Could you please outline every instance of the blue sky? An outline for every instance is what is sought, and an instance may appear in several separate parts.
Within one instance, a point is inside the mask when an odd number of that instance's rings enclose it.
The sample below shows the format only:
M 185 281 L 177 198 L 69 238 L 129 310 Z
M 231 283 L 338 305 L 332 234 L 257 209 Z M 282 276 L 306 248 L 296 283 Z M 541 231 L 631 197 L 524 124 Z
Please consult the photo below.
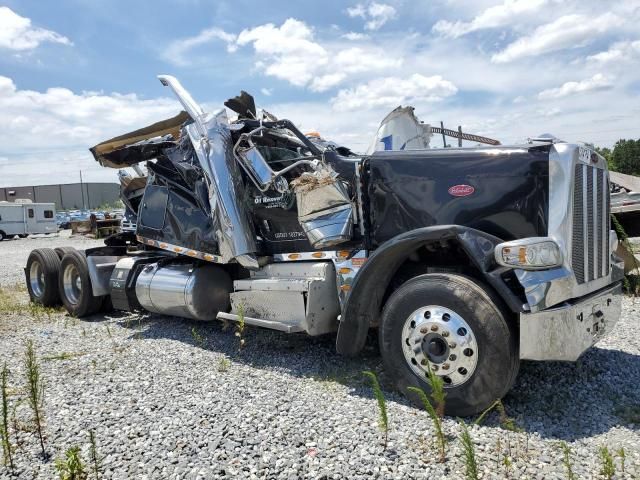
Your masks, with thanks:
M 417 115 L 426 122 L 454 127 L 515 143 L 548 131 L 568 141 L 581 140 L 609 147 L 619 138 L 640 138 L 640 1 L 480 0 L 405 0 L 285 2 L 178 0 L 157 2 L 74 0 L 50 2 L 24 0 L 0 2 L 0 186 L 76 181 L 80 169 L 87 180 L 115 180 L 115 172 L 97 166 L 86 149 L 98 142 L 178 113 L 179 105 L 155 77 L 161 73 L 173 74 L 209 109 L 220 108 L 222 101 L 243 89 L 255 94 L 258 104 L 280 117 L 290 118 L 305 130 L 315 130 L 356 150 L 365 150 L 384 114 L 399 105 L 415 105 Z

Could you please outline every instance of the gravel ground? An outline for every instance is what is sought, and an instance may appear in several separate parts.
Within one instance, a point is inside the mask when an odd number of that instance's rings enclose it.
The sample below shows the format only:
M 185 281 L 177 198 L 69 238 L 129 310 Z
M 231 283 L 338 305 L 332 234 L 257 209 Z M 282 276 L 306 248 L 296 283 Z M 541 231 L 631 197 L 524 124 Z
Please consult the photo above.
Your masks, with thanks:
M 85 460 L 89 453 L 88 430 L 94 430 L 102 463 L 100 479 L 165 479 L 266 478 L 271 479 L 464 478 L 465 469 L 458 420 L 447 417 L 443 426 L 449 438 L 446 463 L 438 463 L 433 428 L 425 412 L 413 408 L 389 388 L 374 341 L 357 359 L 345 359 L 334 354 L 334 336 L 313 339 L 248 328 L 242 352 L 232 326 L 224 330 L 222 323 L 201 324 L 168 317 L 110 314 L 79 320 L 61 314 L 0 313 L 0 362 L 7 362 L 11 371 L 10 386 L 18 424 L 17 478 L 55 479 L 54 461 L 70 446 L 80 446 Z M 640 477 L 640 339 L 637 333 L 640 303 L 629 298 L 624 300 L 623 317 L 609 337 L 586 353 L 577 364 L 523 362 L 514 390 L 503 400 L 506 411 L 520 432 L 509 431 L 496 413 L 489 414 L 482 426 L 469 427 L 475 447 L 480 478 L 569 479 L 559 441 L 569 444 L 574 478 L 602 478 L 599 449 L 605 445 L 614 455 L 616 478 Z M 34 432 L 30 432 L 29 410 L 24 401 L 23 358 L 25 339 L 35 341 L 45 382 L 46 446 L 51 459 L 43 462 Z M 73 244 L 79 248 L 92 247 L 97 241 L 53 237 L 0 242 L 0 281 L 5 287 L 23 281 L 22 267 L 31 248 Z M 377 421 L 377 404 L 360 371 L 368 368 L 379 372 L 387 402 L 390 428 L 388 445 L 385 451 Z M 626 455 L 624 475 L 616 453 L 623 447 Z M 0 466 L 0 478 L 12 478 L 8 469 Z M 23 288 L 14 293 L 24 302 L 27 298 Z

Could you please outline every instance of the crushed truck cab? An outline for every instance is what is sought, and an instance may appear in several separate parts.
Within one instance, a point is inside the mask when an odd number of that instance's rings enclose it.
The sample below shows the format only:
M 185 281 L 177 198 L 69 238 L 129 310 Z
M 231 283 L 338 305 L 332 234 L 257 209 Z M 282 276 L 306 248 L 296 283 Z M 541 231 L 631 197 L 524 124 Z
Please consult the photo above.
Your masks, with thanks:
M 206 321 L 221 319 L 287 332 L 314 335 L 335 334 L 338 353 L 355 356 L 364 347 L 370 329 L 377 329 L 383 364 L 399 390 L 414 400 L 409 386 L 427 389 L 430 370 L 442 378 L 448 393 L 447 414 L 469 415 L 483 410 L 511 388 L 521 360 L 575 360 L 612 328 L 620 315 L 622 262 L 615 254 L 618 239 L 610 227 L 609 176 L 605 161 L 589 146 L 545 138 L 507 147 L 492 139 L 435 128 L 418 120 L 410 107 L 399 107 L 384 119 L 367 153 L 358 154 L 315 133 L 304 135 L 292 122 L 257 109 L 252 96 L 244 92 L 224 103 L 237 117 L 230 121 L 226 109 L 207 113 L 173 76 L 159 76 L 162 83 L 173 91 L 185 111 L 174 117 L 97 145 L 90 150 L 102 166 L 120 169 L 134 167 L 136 175 L 121 171 L 121 196 L 134 229 L 108 238 L 103 246 L 82 252 L 34 250 L 25 271 L 31 300 L 45 304 L 63 303 L 73 315 L 86 316 L 108 307 L 131 311 L 145 311 Z M 433 133 L 454 134 L 481 144 L 468 148 L 429 148 Z

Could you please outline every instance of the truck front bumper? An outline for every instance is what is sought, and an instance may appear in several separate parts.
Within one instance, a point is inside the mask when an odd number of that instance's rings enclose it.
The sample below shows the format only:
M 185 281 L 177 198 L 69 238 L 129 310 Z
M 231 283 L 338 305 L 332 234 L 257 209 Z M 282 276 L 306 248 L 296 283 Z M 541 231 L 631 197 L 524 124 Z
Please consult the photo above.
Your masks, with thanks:
M 575 361 L 589 348 L 613 329 L 621 314 L 622 284 L 618 282 L 592 294 L 573 301 L 566 302 L 559 306 L 533 313 L 520 313 L 520 359 L 533 360 Z

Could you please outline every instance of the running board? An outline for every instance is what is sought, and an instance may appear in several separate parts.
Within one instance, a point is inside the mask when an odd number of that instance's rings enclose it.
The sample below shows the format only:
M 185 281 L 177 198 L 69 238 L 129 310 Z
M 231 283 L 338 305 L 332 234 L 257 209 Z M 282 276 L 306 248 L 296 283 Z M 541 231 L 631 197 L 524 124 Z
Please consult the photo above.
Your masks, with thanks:
M 244 316 L 243 319 L 244 323 L 249 325 L 261 327 L 269 329 L 281 331 L 287 333 L 294 333 L 303 331 L 303 329 L 298 325 L 270 320 L 260 319 Z M 240 321 L 240 316 L 232 313 L 218 312 L 217 318 L 221 320 L 228 320 L 236 322 Z

